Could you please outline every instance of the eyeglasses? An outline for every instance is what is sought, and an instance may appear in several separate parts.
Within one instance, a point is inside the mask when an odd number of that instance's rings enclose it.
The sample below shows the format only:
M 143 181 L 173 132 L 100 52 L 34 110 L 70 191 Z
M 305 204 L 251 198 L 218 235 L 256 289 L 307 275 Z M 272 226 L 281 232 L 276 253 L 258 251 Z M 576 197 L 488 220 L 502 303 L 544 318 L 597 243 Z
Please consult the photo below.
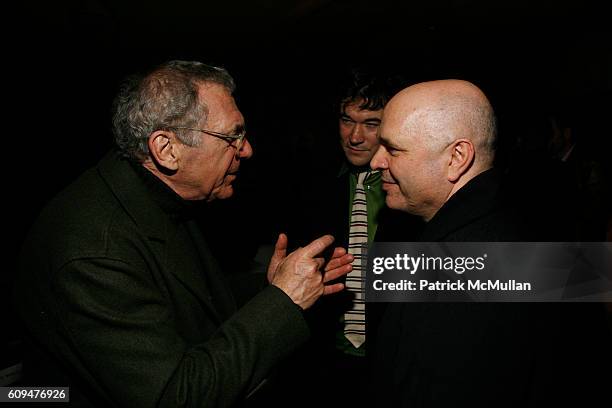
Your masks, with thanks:
M 206 129 L 202 129 L 185 127 L 176 126 L 174 127 L 167 127 L 170 129 L 185 130 L 196 131 L 204 133 L 223 140 L 236 149 L 236 156 L 238 157 L 246 135 L 246 130 L 244 129 L 237 135 L 231 135 L 223 133 L 212 131 Z M 235 140 L 237 143 L 233 144 Z

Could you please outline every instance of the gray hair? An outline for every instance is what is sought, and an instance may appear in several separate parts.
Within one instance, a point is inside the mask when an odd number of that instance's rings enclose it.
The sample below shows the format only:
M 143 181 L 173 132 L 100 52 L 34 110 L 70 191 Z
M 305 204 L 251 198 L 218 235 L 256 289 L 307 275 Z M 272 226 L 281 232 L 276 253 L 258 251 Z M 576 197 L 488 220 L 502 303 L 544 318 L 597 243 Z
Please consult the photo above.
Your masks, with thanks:
M 208 82 L 217 83 L 227 88 L 229 92 L 233 93 L 235 86 L 234 80 L 225 69 L 204 64 L 199 62 L 174 60 L 162 64 L 146 75 L 131 76 L 123 82 L 113 104 L 113 131 L 116 144 L 123 156 L 140 162 L 149 156 L 148 139 L 151 133 L 157 130 L 168 130 L 175 127 L 190 127 L 205 126 L 208 108 L 198 97 L 199 85 Z M 197 146 L 201 139 L 193 132 L 177 129 L 176 134 L 180 141 L 189 146 Z

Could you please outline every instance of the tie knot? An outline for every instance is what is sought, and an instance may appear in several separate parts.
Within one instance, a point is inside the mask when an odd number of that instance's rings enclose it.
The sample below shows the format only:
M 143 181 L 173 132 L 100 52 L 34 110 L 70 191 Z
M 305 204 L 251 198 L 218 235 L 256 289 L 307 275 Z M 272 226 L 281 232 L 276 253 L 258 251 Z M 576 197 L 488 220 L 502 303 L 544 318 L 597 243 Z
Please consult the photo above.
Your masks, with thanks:
M 368 171 L 366 172 L 362 172 L 358 173 L 357 178 L 357 185 L 362 185 L 369 174 L 370 172 Z

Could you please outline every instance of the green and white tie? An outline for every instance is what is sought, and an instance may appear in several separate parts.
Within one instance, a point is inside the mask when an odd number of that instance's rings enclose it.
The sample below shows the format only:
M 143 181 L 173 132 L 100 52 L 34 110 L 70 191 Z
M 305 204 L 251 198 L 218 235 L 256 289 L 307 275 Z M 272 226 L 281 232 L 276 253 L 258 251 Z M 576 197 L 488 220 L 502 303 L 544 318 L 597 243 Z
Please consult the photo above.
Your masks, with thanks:
M 368 231 L 367 204 L 364 183 L 370 172 L 363 172 L 358 174 L 354 197 L 352 203 L 349 234 L 348 252 L 354 256 L 354 260 L 352 264 L 353 268 L 346 278 L 346 290 L 355 294 L 352 307 L 344 313 L 344 333 L 346 338 L 357 348 L 361 346 L 365 341 L 365 311 L 364 288 L 365 270 L 364 272 L 365 260 L 361 257 L 366 255 L 363 250 L 367 244 L 368 240 Z

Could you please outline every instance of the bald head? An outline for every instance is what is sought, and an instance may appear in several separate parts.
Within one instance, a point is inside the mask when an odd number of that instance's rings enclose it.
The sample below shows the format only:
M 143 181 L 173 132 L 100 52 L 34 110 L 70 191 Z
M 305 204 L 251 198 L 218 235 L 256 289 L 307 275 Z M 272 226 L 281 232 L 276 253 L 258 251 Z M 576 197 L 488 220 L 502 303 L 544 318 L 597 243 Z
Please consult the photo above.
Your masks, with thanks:
M 471 140 L 475 148 L 475 166 L 485 169 L 490 167 L 494 156 L 494 143 L 496 135 L 496 126 L 494 112 L 487 98 L 481 90 L 470 82 L 459 80 L 439 80 L 413 85 L 403 90 L 391 99 L 385 110 L 385 119 L 389 122 L 395 122 L 401 134 L 409 138 L 418 135 L 419 141 L 431 149 L 442 149 L 457 139 L 466 139 Z
M 372 169 L 382 170 L 383 187 L 387 193 L 386 202 L 389 207 L 403 210 L 430 220 L 448 199 L 478 174 L 490 168 L 494 157 L 495 119 L 491 105 L 481 90 L 469 82 L 457 80 L 442 80 L 422 83 L 406 88 L 391 99 L 384 110 L 380 131 L 380 146 L 370 163 Z

